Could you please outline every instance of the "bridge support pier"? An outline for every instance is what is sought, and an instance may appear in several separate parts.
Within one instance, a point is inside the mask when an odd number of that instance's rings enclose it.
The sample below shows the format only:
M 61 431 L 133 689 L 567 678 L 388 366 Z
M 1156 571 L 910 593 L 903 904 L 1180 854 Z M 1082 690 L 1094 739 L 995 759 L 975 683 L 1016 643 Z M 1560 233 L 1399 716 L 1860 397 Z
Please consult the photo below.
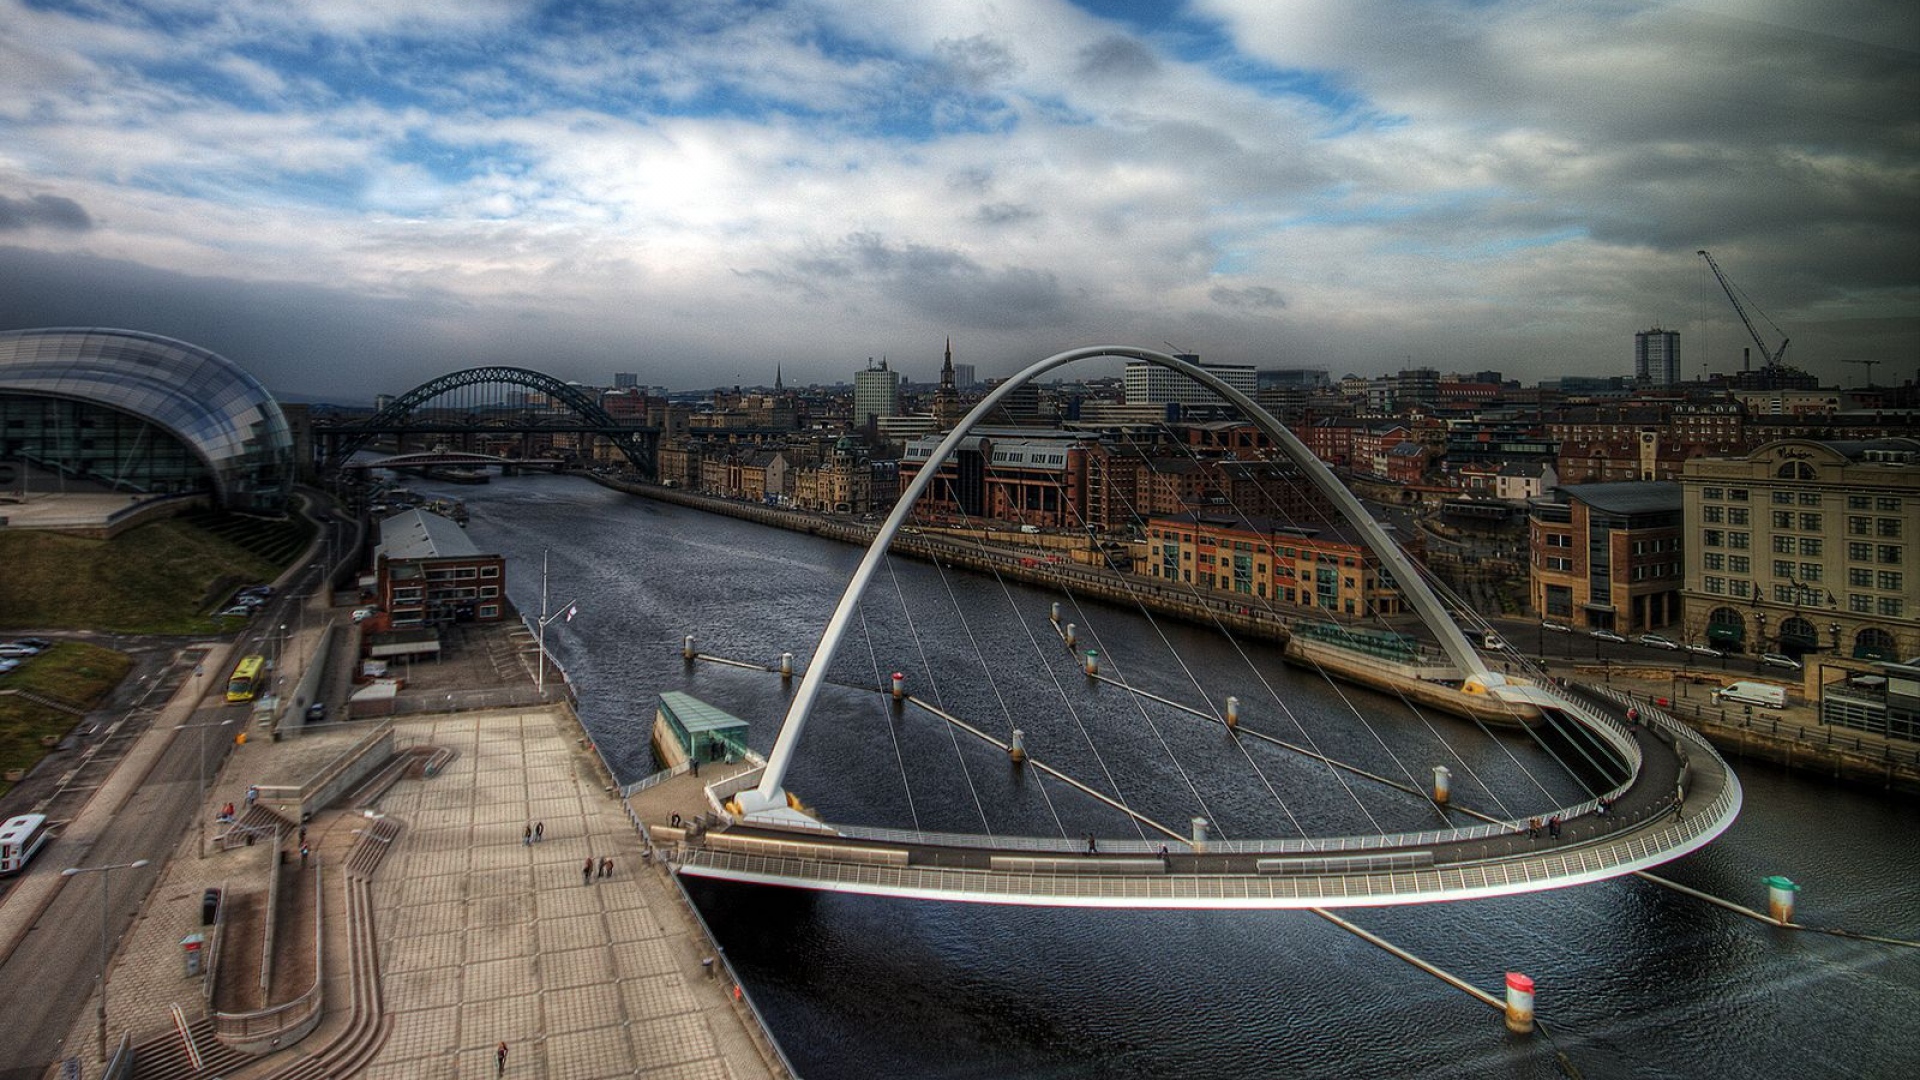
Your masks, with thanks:
M 1204 854 L 1207 849 L 1209 823 L 1207 819 L 1195 816 L 1191 821 L 1191 845 L 1195 854 Z
M 1521 973 L 1509 972 L 1506 976 L 1505 1024 L 1509 1031 L 1519 1034 L 1530 1034 L 1534 1028 L 1534 980 Z

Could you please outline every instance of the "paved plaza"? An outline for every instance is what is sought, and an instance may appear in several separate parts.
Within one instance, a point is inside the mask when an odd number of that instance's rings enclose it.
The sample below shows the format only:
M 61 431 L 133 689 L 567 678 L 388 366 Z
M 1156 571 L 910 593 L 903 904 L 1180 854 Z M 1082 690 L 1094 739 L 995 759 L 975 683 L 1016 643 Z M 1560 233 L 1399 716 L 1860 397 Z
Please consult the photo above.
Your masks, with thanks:
M 397 748 L 428 745 L 453 753 L 436 776 L 401 779 L 379 799 L 375 811 L 402 826 L 373 878 L 374 922 L 389 1029 L 378 1052 L 357 1075 L 375 1080 L 492 1076 L 498 1043 L 509 1044 L 506 1076 L 563 1080 L 629 1077 L 715 1079 L 773 1077 L 752 1022 L 722 976 L 708 976 L 700 961 L 714 953 L 665 871 L 642 860 L 643 845 L 573 717 L 562 707 L 401 717 L 394 725 Z M 179 941 L 200 927 L 201 891 L 265 878 L 276 855 L 270 843 L 197 856 L 197 837 L 183 836 L 117 955 L 109 984 L 110 1028 L 144 1038 L 170 1028 L 170 1005 L 179 1004 L 190 1018 L 203 1011 L 203 979 L 186 976 Z M 317 814 L 309 827 L 314 871 L 326 874 L 324 915 L 326 1020 L 300 1044 L 222 1074 L 230 1080 L 271 1076 L 347 1030 L 351 991 L 345 968 L 349 945 L 340 890 L 346 859 L 369 822 L 360 810 L 334 809 Z M 243 798 L 248 779 L 275 771 L 274 759 L 298 745 L 254 740 L 236 750 L 209 796 L 208 810 Z M 96 1022 L 91 1004 L 76 1020 L 65 1046 L 95 1076 Z M 309 870 L 287 876 L 282 889 L 312 888 Z M 539 823 L 542 841 L 526 843 L 525 828 Z M 587 859 L 595 860 L 595 877 L 582 878 Z M 611 859 L 609 876 L 598 876 L 601 859 Z
M 719 980 L 705 977 L 700 961 L 712 952 L 690 928 L 676 889 L 641 859 L 642 843 L 569 718 L 544 709 L 502 714 L 459 714 L 399 723 L 401 744 L 430 744 L 458 755 L 437 777 L 401 781 L 380 800 L 379 810 L 406 824 L 375 880 L 376 922 L 393 1029 L 382 1051 L 362 1076 L 377 1080 L 483 1075 L 501 1041 L 509 1044 L 508 1076 L 721 1078 L 771 1075 Z M 542 840 L 525 843 L 525 827 L 540 824 Z M 612 859 L 610 876 L 599 876 L 601 859 Z M 591 859 L 595 876 L 582 876 Z

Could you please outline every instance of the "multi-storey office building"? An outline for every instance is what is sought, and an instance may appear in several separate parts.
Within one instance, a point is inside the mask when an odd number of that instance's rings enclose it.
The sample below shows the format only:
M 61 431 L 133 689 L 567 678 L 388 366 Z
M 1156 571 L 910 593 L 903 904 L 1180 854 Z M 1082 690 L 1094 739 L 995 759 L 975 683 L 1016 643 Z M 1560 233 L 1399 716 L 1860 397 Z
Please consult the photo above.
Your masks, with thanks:
M 1780 440 L 1760 447 L 1745 456 L 1689 461 L 1682 478 L 1688 535 L 1685 598 L 1688 624 L 1697 626 L 1711 642 L 1744 651 L 1799 654 L 1828 651 L 1865 659 L 1898 660 L 1920 655 L 1920 603 L 1915 602 L 1914 544 L 1920 532 L 1920 439 L 1888 438 L 1859 441 Z
M 1679 485 L 1668 482 L 1625 482 L 1561 486 L 1529 503 L 1531 603 L 1544 617 L 1579 627 L 1632 633 L 1663 628 L 1679 621 L 1682 577 L 1682 500 Z

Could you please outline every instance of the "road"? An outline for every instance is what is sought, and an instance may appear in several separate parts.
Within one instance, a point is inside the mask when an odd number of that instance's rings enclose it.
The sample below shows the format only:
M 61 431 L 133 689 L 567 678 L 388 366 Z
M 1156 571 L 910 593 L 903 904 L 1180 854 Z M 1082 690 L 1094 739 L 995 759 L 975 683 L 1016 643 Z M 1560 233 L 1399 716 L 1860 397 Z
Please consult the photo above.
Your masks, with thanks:
M 153 763 L 150 773 L 123 807 L 108 820 L 89 849 L 79 850 L 76 842 L 58 839 L 37 857 L 35 871 L 43 874 L 59 867 L 90 867 L 150 860 L 157 865 L 131 870 L 81 874 L 69 879 L 0 967 L 0 1015 L 8 1016 L 9 1044 L 0 1060 L 0 1080 L 36 1078 L 56 1059 L 73 1053 L 88 1063 L 97 1060 L 97 1045 L 64 1048 L 61 1044 L 92 993 L 100 972 L 102 921 L 105 917 L 110 949 L 138 912 L 157 875 L 158 865 L 170 856 L 193 821 L 199 802 L 200 745 L 194 738 L 175 738 Z M 169 667 L 159 692 L 166 694 L 192 676 L 191 664 L 177 663 Z M 111 878 L 110 902 L 103 917 L 102 884 Z M 209 754 L 209 770 L 219 755 Z
M 232 724 L 179 733 L 167 743 L 127 802 L 102 825 L 92 846 L 81 850 L 80 841 L 59 837 L 36 857 L 33 872 L 43 874 L 67 867 L 91 867 L 151 860 L 149 867 L 77 875 L 67 880 L 11 953 L 0 961 L 0 1015 L 7 1016 L 8 1039 L 0 1054 L 0 1080 L 39 1078 L 53 1061 L 72 1054 L 88 1064 L 97 1061 L 98 1045 L 62 1046 L 98 982 L 101 960 L 103 877 L 112 879 L 105 916 L 110 951 L 143 905 L 161 867 L 195 823 L 201 804 L 202 772 L 211 780 L 231 745 L 231 734 L 247 720 L 245 707 L 225 705 L 216 690 L 224 684 L 224 672 L 207 671 L 199 662 L 201 651 L 170 646 L 136 652 L 139 666 L 106 708 L 88 716 L 78 728 L 92 728 L 113 753 L 98 763 L 107 766 L 52 798 L 55 820 L 68 819 L 105 784 L 107 769 L 122 767 L 127 750 L 154 722 L 162 706 L 189 682 L 188 695 L 205 694 L 211 703 L 196 709 L 187 724 Z M 295 617 L 298 585 L 275 599 L 243 636 L 243 648 L 269 651 L 281 627 Z M 295 580 L 311 584 L 310 570 Z

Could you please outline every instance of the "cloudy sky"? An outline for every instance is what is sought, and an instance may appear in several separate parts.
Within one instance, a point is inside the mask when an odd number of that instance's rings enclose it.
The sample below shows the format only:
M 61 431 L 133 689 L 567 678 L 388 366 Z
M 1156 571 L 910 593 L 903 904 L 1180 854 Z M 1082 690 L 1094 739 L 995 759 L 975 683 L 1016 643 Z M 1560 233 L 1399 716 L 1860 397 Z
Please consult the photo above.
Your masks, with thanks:
M 1920 7 L 1909 0 L 1189 0 L 917 0 L 529 2 L 506 0 L 0 0 L 0 328 L 105 324 L 171 334 L 226 354 L 287 396 L 367 396 L 482 363 L 514 363 L 600 384 L 620 370 L 678 389 L 765 382 L 845 381 L 872 356 L 931 380 L 945 339 L 986 377 L 1078 344 L 1176 345 L 1212 360 L 1372 374 L 1416 365 L 1523 377 L 1631 372 L 1632 333 L 1656 325 L 1681 330 L 1685 371 L 1736 369 L 1749 338 L 1696 249 L 1707 248 L 1762 313 L 1760 332 L 1806 369 L 1844 386 L 1913 378 L 1920 339 Z

